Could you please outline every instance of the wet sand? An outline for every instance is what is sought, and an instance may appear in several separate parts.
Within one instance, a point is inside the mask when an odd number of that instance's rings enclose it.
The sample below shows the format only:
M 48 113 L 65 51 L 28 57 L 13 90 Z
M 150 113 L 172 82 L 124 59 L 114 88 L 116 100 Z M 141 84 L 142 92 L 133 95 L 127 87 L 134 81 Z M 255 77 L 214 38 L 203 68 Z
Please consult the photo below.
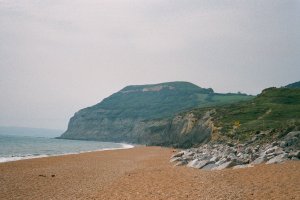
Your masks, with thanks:
M 172 149 L 157 147 L 137 147 L 132 149 L 85 153 L 76 155 L 70 155 L 35 159 L 4 163 L 0 163 L 0 199 L 99 199 L 103 200 L 108 199 L 125 199 L 129 200 L 134 199 L 163 199 L 269 199 L 300 199 L 300 161 L 291 161 L 283 164 L 267 165 L 260 165 L 253 168 L 217 171 L 207 171 L 192 169 L 185 167 L 174 167 L 169 163 L 169 159 L 172 153 Z

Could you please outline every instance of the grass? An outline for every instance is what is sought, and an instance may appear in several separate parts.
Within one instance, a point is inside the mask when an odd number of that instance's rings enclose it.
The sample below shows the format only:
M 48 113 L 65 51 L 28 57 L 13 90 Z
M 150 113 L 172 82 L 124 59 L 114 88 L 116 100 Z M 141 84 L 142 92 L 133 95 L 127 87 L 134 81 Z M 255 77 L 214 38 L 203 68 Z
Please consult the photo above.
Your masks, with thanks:
M 233 141 L 248 141 L 258 133 L 267 132 L 265 140 L 270 140 L 279 136 L 290 130 L 300 130 L 300 89 L 286 88 L 271 88 L 265 90 L 255 98 L 249 101 L 215 107 L 214 122 L 215 126 L 218 127 L 219 135 L 218 139 Z M 194 112 L 199 114 L 208 109 L 202 109 L 194 110 Z

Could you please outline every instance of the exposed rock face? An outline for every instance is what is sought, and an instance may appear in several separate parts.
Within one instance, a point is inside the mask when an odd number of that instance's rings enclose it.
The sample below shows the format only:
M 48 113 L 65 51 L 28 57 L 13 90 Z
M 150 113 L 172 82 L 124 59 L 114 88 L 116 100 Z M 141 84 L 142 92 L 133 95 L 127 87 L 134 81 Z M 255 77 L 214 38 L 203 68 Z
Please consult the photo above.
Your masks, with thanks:
M 215 94 L 212 89 L 207 89 L 201 88 L 193 84 L 185 82 L 172 82 L 153 85 L 129 86 L 105 99 L 97 105 L 83 109 L 76 113 L 70 120 L 67 131 L 60 138 L 124 142 L 128 142 L 153 145 L 172 145 L 176 147 L 188 147 L 208 140 L 210 136 L 212 123 L 211 124 L 210 112 L 206 112 L 199 116 L 196 116 L 192 113 L 181 113 L 184 111 L 196 107 L 215 105 L 224 101 L 229 102 L 226 98 L 239 100 L 252 98 L 253 97 L 241 94 Z
M 184 150 L 176 154 L 176 159 L 170 161 L 175 163 L 179 161 L 183 166 L 183 163 L 187 163 L 187 167 L 189 167 L 206 170 L 222 170 L 228 168 L 239 169 L 253 166 L 261 163 L 272 164 L 280 163 L 290 159 L 293 160 L 299 160 L 300 153 L 299 148 L 300 131 L 295 131 L 287 134 L 282 140 L 273 142 L 269 144 L 259 145 L 254 146 L 251 144 L 214 144 L 210 143 L 201 145 L 197 148 L 193 148 Z M 279 146 L 283 141 L 290 145 L 283 147 Z M 286 142 L 291 140 L 291 138 L 293 142 Z
M 184 115 L 178 115 L 171 119 L 139 121 L 138 119 L 115 119 L 117 120 L 103 119 L 98 121 L 92 120 L 88 120 L 87 118 L 77 117 L 71 120 L 70 122 L 68 131 L 62 136 L 64 138 L 98 140 L 107 141 L 123 141 L 135 143 L 154 145 L 172 145 L 176 147 L 189 147 L 194 144 L 198 144 L 210 140 L 211 128 L 207 118 L 194 118 L 190 112 Z

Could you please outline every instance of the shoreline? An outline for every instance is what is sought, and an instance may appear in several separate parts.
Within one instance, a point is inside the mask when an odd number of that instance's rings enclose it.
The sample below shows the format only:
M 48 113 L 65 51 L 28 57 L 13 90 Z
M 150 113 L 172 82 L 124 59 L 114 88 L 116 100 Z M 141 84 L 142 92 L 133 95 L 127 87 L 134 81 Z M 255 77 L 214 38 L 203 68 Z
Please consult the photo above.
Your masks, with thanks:
M 74 155 L 93 152 L 98 152 L 112 150 L 118 150 L 134 148 L 135 146 L 135 145 L 123 143 L 116 143 L 114 144 L 118 144 L 122 145 L 122 147 L 112 148 L 105 148 L 101 149 L 84 151 L 76 152 L 72 152 L 60 154 L 54 154 L 48 155 L 44 154 L 38 155 L 17 156 L 5 157 L 0 157 L 0 165 L 1 163 L 14 162 L 24 160 L 28 160 L 42 158 L 53 157 L 69 155 Z
M 0 199 L 103 199 L 107 200 L 142 199 L 148 200 L 157 199 L 224 199 L 296 199 L 300 197 L 300 162 L 290 161 L 282 164 L 258 165 L 252 168 L 238 169 L 227 169 L 219 171 L 207 171 L 182 167 L 174 167 L 168 160 L 173 153 L 174 149 L 162 147 L 136 147 L 128 149 L 92 152 L 35 159 L 12 162 L 0 163 Z

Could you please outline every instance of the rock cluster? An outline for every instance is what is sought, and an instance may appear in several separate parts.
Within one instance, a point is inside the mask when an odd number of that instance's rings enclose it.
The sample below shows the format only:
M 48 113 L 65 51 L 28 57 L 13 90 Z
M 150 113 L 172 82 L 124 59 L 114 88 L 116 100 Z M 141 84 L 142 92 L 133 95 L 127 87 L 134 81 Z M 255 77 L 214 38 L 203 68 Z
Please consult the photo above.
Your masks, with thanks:
M 185 165 L 188 167 L 207 170 L 221 170 L 227 168 L 231 168 L 235 169 L 239 168 L 252 167 L 257 164 L 265 163 L 268 164 L 279 163 L 283 162 L 287 160 L 300 160 L 300 152 L 299 148 L 300 138 L 300 131 L 289 132 L 282 140 L 266 144 L 260 145 L 254 145 L 253 143 L 243 144 L 216 144 L 210 143 L 202 145 L 197 148 L 193 148 L 184 150 L 177 153 L 172 156 L 170 162 L 175 163 L 175 166 L 180 166 Z

